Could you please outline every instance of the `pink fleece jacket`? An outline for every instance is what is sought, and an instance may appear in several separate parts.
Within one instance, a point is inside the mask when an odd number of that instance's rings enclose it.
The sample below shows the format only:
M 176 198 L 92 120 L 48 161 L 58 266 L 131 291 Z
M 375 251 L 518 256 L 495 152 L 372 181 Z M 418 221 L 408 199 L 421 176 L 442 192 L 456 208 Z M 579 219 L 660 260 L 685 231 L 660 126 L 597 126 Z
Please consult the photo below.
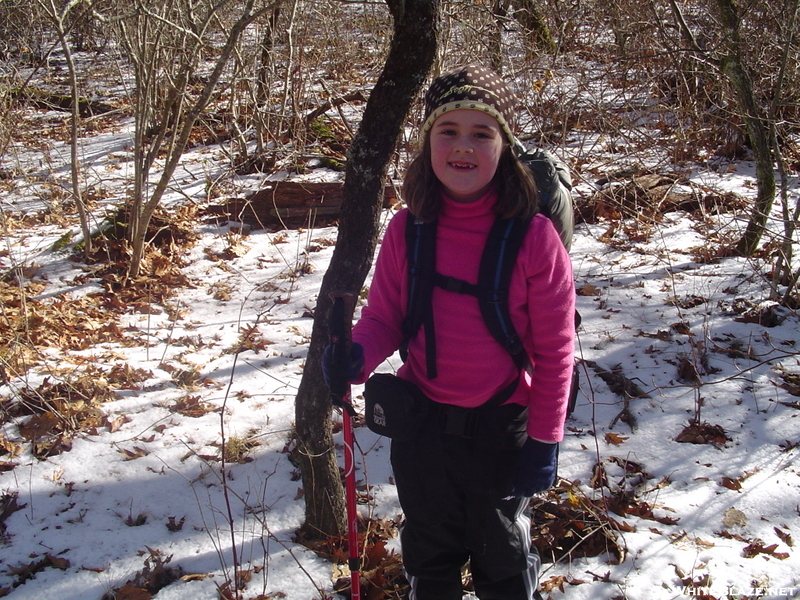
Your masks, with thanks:
M 538 214 L 532 221 L 523 244 L 513 273 L 509 291 L 511 317 L 529 355 L 533 370 L 532 375 L 523 377 L 511 400 L 529 407 L 528 436 L 544 442 L 557 442 L 562 439 L 573 363 L 575 294 L 570 260 L 550 220 Z M 398 375 L 418 385 L 427 396 L 438 402 L 471 408 L 481 405 L 519 375 L 508 353 L 491 335 L 484 323 L 475 297 L 434 288 L 433 305 L 437 344 L 436 356 L 438 375 L 435 379 L 427 379 L 424 332 L 420 331 L 409 343 L 409 358 L 398 371 Z M 379 254 L 366 305 L 353 331 L 353 340 L 364 346 L 365 366 L 359 381 L 365 381 L 378 365 L 395 352 L 403 339 L 402 324 L 407 304 L 408 283 L 405 236 L 405 222 L 410 213 L 403 209 L 390 220 Z M 476 284 L 480 259 L 486 239 L 494 220 L 493 207 L 497 197 L 492 191 L 475 203 L 458 203 L 444 197 L 437 229 L 437 271 Z

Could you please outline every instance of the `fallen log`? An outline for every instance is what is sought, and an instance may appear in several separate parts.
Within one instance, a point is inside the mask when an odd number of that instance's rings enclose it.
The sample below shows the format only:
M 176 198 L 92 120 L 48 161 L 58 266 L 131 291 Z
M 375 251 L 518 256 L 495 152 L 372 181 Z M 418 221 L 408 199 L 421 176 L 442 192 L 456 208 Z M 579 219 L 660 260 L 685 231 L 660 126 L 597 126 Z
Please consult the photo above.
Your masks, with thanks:
M 31 87 L 10 90 L 11 97 L 39 109 L 67 112 L 71 111 L 73 100 L 70 95 L 46 91 Z M 86 118 L 110 112 L 116 108 L 105 102 L 84 97 L 79 97 L 78 102 L 80 116 Z
M 322 226 L 329 225 L 339 218 L 342 199 L 343 182 L 311 182 L 281 181 L 269 183 L 263 188 L 245 198 L 231 198 L 226 201 L 225 210 L 232 220 L 247 224 L 254 228 L 265 228 L 275 226 L 293 227 L 304 226 Z M 384 188 L 384 208 L 388 208 L 397 202 L 397 195 L 394 186 L 388 185 Z

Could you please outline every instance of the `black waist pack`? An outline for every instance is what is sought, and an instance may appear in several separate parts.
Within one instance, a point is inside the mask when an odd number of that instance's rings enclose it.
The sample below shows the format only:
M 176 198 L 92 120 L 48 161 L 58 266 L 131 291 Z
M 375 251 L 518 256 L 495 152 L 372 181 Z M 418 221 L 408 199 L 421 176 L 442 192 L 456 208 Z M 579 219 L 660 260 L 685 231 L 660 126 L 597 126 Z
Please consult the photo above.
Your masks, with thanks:
M 380 435 L 399 440 L 410 440 L 419 430 L 424 422 L 429 409 L 430 401 L 415 384 L 391 374 L 375 374 L 366 381 L 364 392 L 366 411 L 366 422 L 369 429 Z

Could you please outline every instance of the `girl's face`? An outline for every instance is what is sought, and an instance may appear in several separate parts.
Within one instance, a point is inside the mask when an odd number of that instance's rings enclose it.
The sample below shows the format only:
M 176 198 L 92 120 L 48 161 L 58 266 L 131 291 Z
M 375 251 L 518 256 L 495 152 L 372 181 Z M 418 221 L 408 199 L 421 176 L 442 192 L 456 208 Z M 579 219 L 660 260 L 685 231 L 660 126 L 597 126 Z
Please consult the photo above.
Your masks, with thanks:
M 477 110 L 467 109 L 458 109 L 444 113 L 435 121 L 430 131 L 430 141 L 432 168 L 448 197 L 456 201 L 465 203 L 477 201 L 489 190 L 504 147 L 504 135 L 498 123 L 492 116 Z

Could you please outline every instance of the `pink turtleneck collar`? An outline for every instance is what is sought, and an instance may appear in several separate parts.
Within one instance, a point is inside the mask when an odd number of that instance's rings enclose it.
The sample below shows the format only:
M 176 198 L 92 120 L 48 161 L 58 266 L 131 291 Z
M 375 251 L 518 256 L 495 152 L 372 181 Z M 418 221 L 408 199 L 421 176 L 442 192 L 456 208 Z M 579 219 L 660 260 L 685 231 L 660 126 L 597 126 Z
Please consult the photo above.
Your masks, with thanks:
M 493 214 L 493 210 L 498 198 L 493 187 L 486 194 L 477 200 L 468 203 L 458 202 L 450 198 L 446 194 L 442 193 L 441 216 L 448 218 L 469 218 L 483 216 L 489 214 Z

